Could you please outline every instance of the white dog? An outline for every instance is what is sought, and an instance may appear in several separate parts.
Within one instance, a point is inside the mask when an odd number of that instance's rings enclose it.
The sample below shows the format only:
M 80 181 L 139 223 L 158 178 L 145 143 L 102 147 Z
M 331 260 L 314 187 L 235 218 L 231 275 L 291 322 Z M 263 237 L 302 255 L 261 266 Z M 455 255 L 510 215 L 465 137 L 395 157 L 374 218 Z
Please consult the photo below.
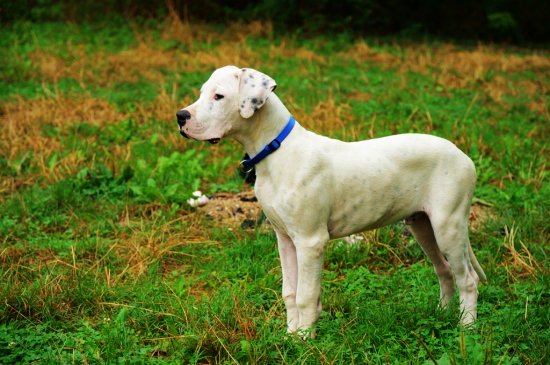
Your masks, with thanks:
M 474 163 L 452 143 L 438 137 L 420 134 L 407 134 L 349 143 L 320 136 L 305 129 L 294 120 L 288 110 L 273 92 L 277 84 L 272 78 L 256 70 L 226 66 L 215 71 L 203 86 L 198 101 L 176 113 L 181 135 L 217 144 L 224 137 L 231 137 L 240 142 L 252 160 L 242 161 L 248 169 L 255 165 L 257 178 L 255 185 L 256 195 L 277 236 L 283 277 L 282 294 L 286 306 L 288 331 L 314 335 L 314 326 L 321 313 L 321 279 L 324 249 L 329 240 L 390 224 L 404 219 L 434 266 L 439 279 L 441 306 L 446 306 L 454 294 L 453 278 L 458 288 L 462 313 L 461 324 L 468 325 L 477 318 L 477 283 L 486 277 L 471 249 L 468 234 L 468 219 L 476 178 Z

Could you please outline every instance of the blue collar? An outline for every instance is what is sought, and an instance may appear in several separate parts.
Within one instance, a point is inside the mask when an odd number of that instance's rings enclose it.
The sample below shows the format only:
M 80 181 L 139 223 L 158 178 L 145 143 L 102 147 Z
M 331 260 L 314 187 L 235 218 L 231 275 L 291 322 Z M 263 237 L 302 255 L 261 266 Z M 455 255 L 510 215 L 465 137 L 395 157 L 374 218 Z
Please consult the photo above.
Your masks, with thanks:
M 254 166 L 279 148 L 284 139 L 289 135 L 293 128 L 295 124 L 295 120 L 293 116 L 291 116 L 288 122 L 284 128 L 275 139 L 265 146 L 258 154 L 251 158 L 243 160 L 241 163 L 246 171 L 251 170 Z

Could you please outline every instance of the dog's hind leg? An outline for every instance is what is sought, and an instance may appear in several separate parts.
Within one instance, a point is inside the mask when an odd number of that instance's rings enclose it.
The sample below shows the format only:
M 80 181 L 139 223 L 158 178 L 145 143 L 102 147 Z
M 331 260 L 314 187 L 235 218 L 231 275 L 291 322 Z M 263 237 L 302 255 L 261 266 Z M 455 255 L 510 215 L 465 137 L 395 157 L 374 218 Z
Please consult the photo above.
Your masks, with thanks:
M 406 219 L 406 223 L 409 227 L 410 231 L 419 243 L 425 253 L 431 261 L 434 266 L 435 271 L 438 277 L 440 286 L 440 305 L 444 308 L 448 305 L 453 296 L 455 291 L 453 277 L 450 266 L 438 247 L 434 232 L 428 216 L 423 212 L 419 212 Z
M 469 202 L 465 202 L 452 213 L 448 215 L 439 213 L 430 217 L 436 241 L 441 252 L 446 258 L 451 268 L 454 279 L 459 291 L 460 307 L 462 313 L 461 320 L 461 325 L 468 325 L 474 322 L 477 317 L 477 306 L 478 288 L 479 277 L 471 263 L 470 256 L 470 244 L 468 234 L 468 222 Z

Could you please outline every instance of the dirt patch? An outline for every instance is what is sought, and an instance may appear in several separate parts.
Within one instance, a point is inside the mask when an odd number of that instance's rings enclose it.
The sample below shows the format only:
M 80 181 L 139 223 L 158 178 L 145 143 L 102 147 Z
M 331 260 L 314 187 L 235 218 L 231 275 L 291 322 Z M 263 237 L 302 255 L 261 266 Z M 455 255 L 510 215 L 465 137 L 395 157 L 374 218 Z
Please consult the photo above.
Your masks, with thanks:
M 486 205 L 476 203 L 472 205 L 469 218 L 470 228 L 474 232 L 481 230 L 487 221 L 496 219 L 496 215 L 492 208 Z
M 205 206 L 198 208 L 198 212 L 213 220 L 222 226 L 236 230 L 241 229 L 249 230 L 261 225 L 262 230 L 269 231 L 269 227 L 265 223 L 261 208 L 252 190 L 238 193 L 217 193 L 213 195 Z

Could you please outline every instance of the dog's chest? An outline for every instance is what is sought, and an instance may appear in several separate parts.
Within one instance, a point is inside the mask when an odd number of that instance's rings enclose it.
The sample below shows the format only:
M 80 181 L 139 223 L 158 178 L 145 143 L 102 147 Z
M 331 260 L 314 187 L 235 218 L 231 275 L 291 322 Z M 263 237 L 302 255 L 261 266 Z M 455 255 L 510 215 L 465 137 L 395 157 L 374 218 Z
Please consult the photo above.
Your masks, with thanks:
M 284 216 L 289 214 L 285 210 L 282 203 L 282 199 L 279 192 L 278 192 L 269 184 L 262 184 L 260 179 L 257 179 L 255 187 L 255 193 L 264 213 L 273 227 L 279 231 L 283 232 L 287 232 Z

